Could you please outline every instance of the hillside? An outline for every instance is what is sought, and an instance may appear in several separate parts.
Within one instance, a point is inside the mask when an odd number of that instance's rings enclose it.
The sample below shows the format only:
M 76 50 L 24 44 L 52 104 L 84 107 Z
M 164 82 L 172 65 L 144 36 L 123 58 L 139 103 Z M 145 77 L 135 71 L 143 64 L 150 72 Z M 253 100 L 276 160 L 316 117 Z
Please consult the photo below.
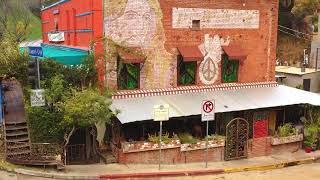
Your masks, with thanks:
M 30 27 L 30 31 L 27 36 L 28 36 L 27 38 L 28 40 L 32 40 L 41 39 L 41 22 L 40 18 L 30 12 L 31 18 Z

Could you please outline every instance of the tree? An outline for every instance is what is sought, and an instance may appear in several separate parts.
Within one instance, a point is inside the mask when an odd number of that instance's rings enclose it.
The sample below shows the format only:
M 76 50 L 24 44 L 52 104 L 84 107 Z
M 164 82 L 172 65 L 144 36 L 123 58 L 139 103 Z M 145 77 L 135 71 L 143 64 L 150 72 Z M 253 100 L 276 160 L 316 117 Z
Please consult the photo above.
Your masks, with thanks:
M 109 95 L 105 94 L 106 95 L 101 95 L 99 91 L 95 89 L 90 88 L 79 92 L 75 91 L 73 94 L 73 96 L 65 101 L 62 106 L 64 114 L 63 121 L 62 119 L 61 125 L 65 131 L 64 138 L 64 151 L 66 154 L 66 147 L 69 143 L 71 137 L 75 131 L 79 128 L 84 128 L 92 126 L 98 123 L 109 123 L 114 114 L 110 109 L 110 106 L 112 102 Z
M 25 3 L 29 1 L 11 0 L 0 0 L 0 40 L 4 34 L 7 33 L 18 43 L 23 41 L 27 39 L 27 35 L 30 31 L 30 23 L 31 19 L 28 7 Z

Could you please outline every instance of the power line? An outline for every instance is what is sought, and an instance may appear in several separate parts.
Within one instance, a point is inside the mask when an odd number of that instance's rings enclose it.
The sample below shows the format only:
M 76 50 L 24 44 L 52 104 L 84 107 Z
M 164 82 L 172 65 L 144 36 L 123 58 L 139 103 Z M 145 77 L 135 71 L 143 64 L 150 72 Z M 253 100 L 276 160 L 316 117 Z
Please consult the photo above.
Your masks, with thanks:
M 295 38 L 302 39 L 308 41 L 312 41 L 306 38 L 300 37 L 294 34 L 292 34 L 283 30 L 279 29 L 278 30 L 284 33 L 295 37 Z
M 309 36 L 313 36 L 310 34 L 304 33 L 290 28 L 280 25 L 278 25 L 279 27 L 290 30 L 297 33 L 302 34 Z

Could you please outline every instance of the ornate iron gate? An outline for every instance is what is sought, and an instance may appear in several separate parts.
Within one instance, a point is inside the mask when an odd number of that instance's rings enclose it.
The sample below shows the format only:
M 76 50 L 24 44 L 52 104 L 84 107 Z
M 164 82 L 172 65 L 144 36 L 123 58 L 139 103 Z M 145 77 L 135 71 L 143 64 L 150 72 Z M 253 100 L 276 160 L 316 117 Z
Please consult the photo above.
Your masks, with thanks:
M 248 123 L 245 119 L 241 118 L 235 118 L 228 123 L 226 127 L 226 138 L 225 155 L 225 159 L 226 161 L 231 160 L 245 158 L 247 157 L 248 141 L 249 124 Z

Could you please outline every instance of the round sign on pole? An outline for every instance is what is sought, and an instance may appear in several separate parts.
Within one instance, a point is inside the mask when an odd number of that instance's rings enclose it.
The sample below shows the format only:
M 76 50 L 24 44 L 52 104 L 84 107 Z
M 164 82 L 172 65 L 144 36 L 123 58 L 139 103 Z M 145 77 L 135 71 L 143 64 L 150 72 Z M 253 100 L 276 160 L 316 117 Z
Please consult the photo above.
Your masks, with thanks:
M 214 120 L 215 107 L 215 103 L 214 100 L 204 100 L 202 103 L 201 109 L 202 113 L 202 121 L 209 121 Z
M 211 113 L 213 111 L 214 105 L 212 101 L 206 101 L 203 105 L 203 111 L 207 113 Z

